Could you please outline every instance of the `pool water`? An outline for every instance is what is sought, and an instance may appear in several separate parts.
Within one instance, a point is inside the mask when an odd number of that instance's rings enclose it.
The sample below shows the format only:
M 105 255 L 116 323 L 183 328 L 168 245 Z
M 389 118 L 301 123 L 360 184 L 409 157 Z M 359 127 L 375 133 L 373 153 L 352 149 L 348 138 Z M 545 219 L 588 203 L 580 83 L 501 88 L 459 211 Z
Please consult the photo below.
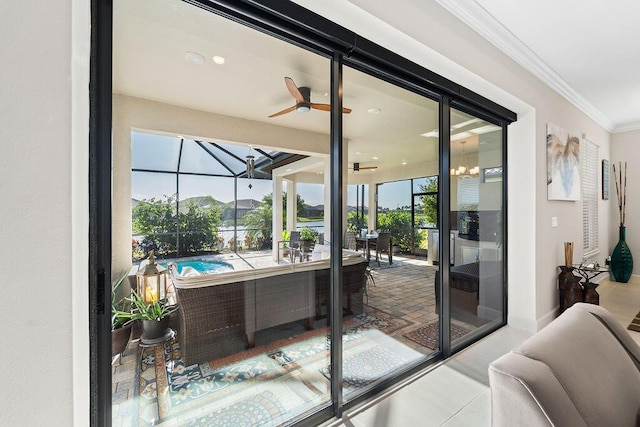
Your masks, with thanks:
M 178 272 L 180 275 L 185 267 L 191 267 L 200 272 L 205 274 L 212 273 L 218 273 L 230 271 L 233 271 L 234 269 L 232 265 L 223 261 L 211 260 L 199 260 L 195 261 L 188 261 L 178 262 L 177 265 Z

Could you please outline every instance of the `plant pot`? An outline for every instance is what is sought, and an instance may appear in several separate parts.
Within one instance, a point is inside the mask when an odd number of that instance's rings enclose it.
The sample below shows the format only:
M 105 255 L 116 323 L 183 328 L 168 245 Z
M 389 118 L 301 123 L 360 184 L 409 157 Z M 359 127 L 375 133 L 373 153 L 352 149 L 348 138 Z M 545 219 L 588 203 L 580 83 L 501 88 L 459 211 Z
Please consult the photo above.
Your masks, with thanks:
M 128 325 L 112 330 L 112 357 L 123 352 L 128 344 L 132 328 L 132 324 L 128 324 Z
M 626 227 L 620 225 L 619 234 L 619 241 L 614 250 L 611 257 L 611 270 L 616 281 L 618 282 L 627 283 L 631 276 L 633 268 L 633 258 L 629 248 L 625 241 L 626 235 Z
M 166 316 L 160 320 L 142 320 L 143 330 L 144 339 L 148 341 L 164 337 L 166 333 L 169 326 L 170 316 Z

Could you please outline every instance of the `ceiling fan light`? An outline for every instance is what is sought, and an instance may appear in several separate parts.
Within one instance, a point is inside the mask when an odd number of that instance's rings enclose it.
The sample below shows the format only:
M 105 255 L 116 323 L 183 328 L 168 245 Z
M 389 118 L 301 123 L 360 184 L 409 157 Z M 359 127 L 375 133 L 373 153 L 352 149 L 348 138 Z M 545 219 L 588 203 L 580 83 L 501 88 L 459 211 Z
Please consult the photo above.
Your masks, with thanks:
M 296 111 L 301 112 L 308 112 L 310 111 L 310 107 L 306 105 L 299 105 L 296 109 Z

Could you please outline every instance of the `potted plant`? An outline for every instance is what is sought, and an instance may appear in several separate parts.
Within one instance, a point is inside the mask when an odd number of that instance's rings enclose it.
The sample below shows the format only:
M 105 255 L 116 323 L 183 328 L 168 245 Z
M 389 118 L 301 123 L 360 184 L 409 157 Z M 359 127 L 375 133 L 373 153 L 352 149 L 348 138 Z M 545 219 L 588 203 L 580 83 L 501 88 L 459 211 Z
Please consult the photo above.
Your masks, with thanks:
M 303 227 L 300 232 L 300 236 L 301 240 L 315 242 L 319 234 L 316 230 L 309 227 Z
M 283 257 L 286 257 L 290 255 L 289 240 L 290 242 L 290 234 L 287 230 L 283 230 L 282 233 L 282 251 Z
M 363 294 L 366 299 L 366 303 L 368 304 L 368 297 L 369 299 L 368 291 L 370 286 L 375 286 L 375 279 L 373 275 L 372 270 L 368 265 L 365 269 L 364 274 L 364 290 Z
M 132 320 L 142 320 L 143 341 L 149 341 L 161 338 L 166 335 L 169 325 L 170 315 L 177 310 L 177 305 L 171 305 L 167 298 L 156 300 L 150 303 L 145 302 L 143 298 L 133 289 L 130 296 L 124 299 L 131 304 L 131 310 L 127 312 L 118 312 L 119 316 L 128 317 Z
M 111 321 L 112 327 L 112 356 L 120 354 L 125 350 L 130 338 L 132 325 L 132 320 L 130 316 L 130 304 L 126 297 L 118 299 L 118 295 L 122 284 L 128 273 L 123 273 L 113 286 L 111 291 L 112 311 Z
M 307 227 L 303 227 L 300 232 L 300 242 L 301 260 L 303 256 L 308 260 L 313 249 L 316 240 L 319 234 L 317 230 Z

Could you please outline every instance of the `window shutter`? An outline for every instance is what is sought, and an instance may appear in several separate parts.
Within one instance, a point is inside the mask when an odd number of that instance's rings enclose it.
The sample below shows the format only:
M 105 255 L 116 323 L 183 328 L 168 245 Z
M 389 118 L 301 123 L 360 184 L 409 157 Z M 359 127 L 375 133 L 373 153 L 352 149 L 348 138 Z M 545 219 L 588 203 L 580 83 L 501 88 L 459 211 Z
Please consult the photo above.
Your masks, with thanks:
M 598 177 L 598 145 L 584 137 L 581 150 L 582 184 L 582 203 L 583 247 L 583 260 L 589 260 L 595 258 L 599 255 L 598 228 L 598 187 L 597 183 Z
M 458 210 L 462 207 L 477 207 L 479 200 L 479 177 L 459 177 L 457 181 L 457 200 Z

